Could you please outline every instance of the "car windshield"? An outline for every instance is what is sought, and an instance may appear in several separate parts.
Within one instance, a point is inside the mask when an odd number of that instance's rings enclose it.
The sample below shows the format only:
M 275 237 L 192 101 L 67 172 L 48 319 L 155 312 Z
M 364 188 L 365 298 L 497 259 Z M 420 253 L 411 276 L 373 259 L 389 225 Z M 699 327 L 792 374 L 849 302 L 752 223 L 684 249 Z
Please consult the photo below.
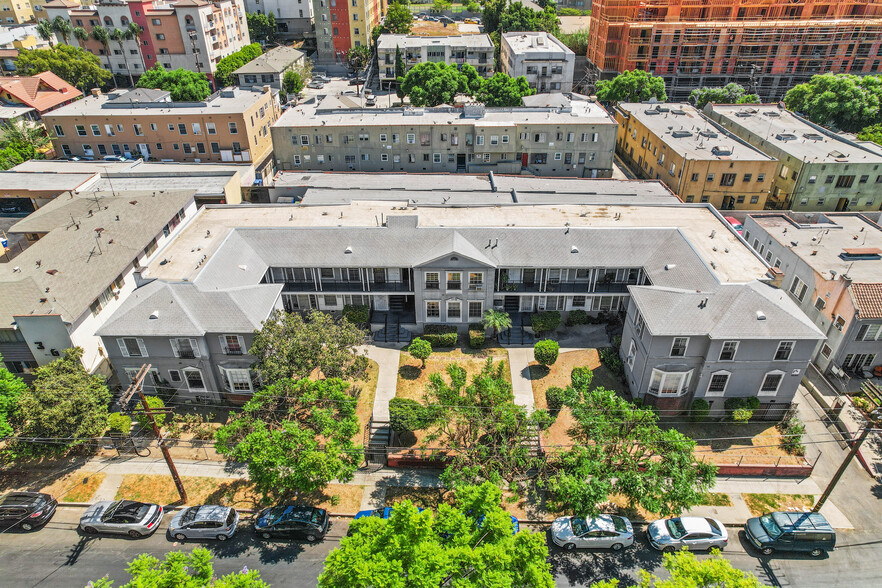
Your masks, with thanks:
M 573 517 L 571 520 L 571 524 L 574 535 L 580 536 L 587 532 L 588 528 L 586 523 L 584 519 L 577 517 Z
M 671 537 L 675 539 L 678 539 L 685 535 L 686 531 L 684 526 L 679 518 L 674 518 L 666 521 L 666 526 Z
M 122 501 L 118 501 L 109 505 L 101 517 L 101 521 L 107 521 L 114 516 L 115 513 Z
M 197 513 L 199 509 L 198 507 L 192 507 L 184 511 L 181 518 L 181 523 L 187 524 L 195 520 Z
M 782 535 L 783 533 L 782 529 L 780 528 L 771 515 L 765 515 L 759 518 L 762 526 L 766 532 L 771 538 L 775 539 Z
M 613 516 L 612 520 L 616 531 L 622 533 L 626 532 L 627 529 L 625 521 L 622 517 Z
M 267 513 L 267 524 L 272 525 L 279 521 L 284 513 L 285 513 L 286 507 L 282 506 L 278 506 L 276 507 L 272 507 Z

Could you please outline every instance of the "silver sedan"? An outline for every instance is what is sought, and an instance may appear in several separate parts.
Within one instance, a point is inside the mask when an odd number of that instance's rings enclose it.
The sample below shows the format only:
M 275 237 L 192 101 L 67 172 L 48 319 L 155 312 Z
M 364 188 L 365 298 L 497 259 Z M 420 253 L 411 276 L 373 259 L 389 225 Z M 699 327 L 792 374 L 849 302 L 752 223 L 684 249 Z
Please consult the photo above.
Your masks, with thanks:
M 125 534 L 137 538 L 152 534 L 160 525 L 163 515 L 163 510 L 160 505 L 126 500 L 118 501 L 101 501 L 88 508 L 80 519 L 80 527 L 82 531 L 89 534 L 102 533 Z
M 230 538 L 235 534 L 239 518 L 237 511 L 229 507 L 217 505 L 202 505 L 185 509 L 176 514 L 169 525 L 169 534 L 177 540 L 182 541 L 189 539 L 215 539 L 219 541 L 224 541 Z

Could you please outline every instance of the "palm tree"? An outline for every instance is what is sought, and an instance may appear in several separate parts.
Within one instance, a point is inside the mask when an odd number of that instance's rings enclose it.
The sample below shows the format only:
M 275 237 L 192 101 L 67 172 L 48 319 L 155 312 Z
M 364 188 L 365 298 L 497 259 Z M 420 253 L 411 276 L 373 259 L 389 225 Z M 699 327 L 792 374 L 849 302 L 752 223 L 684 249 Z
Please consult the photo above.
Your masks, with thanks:
M 72 29 L 72 33 L 73 37 L 77 39 L 80 43 L 81 47 L 85 48 L 84 47 L 84 42 L 90 38 L 89 33 L 82 27 L 77 26 Z
M 126 68 L 130 82 L 130 86 L 134 89 L 135 85 L 134 80 L 131 72 L 128 67 L 123 41 L 131 39 L 131 34 L 128 29 L 122 30 L 114 28 L 109 34 L 109 38 L 115 41 L 119 44 L 120 50 L 123 56 L 125 68 Z
M 493 337 L 496 338 L 499 331 L 505 330 L 511 328 L 512 324 L 511 318 L 509 314 L 505 312 L 492 309 L 488 309 L 484 314 L 482 318 L 482 326 L 485 328 L 493 328 Z
M 109 46 L 110 37 L 107 29 L 100 25 L 95 25 L 91 31 L 91 37 L 103 45 L 108 61 L 108 70 L 113 73 L 112 63 L 111 60 Z M 115 73 L 113 79 L 115 88 L 118 88 L 118 86 Z
M 134 22 L 130 22 L 126 28 L 127 38 L 135 40 L 138 49 L 138 53 L 141 63 L 145 65 L 141 51 L 141 47 L 140 38 L 144 31 L 144 30 L 139 24 Z
M 54 46 L 52 40 L 55 36 L 55 32 L 53 28 L 52 23 L 46 19 L 42 19 L 37 23 L 36 27 L 36 31 L 40 38 L 44 40 L 49 42 L 50 48 Z
M 56 16 L 51 25 L 53 31 L 61 35 L 64 44 L 69 44 L 68 41 L 73 32 L 73 27 L 69 21 L 60 16 Z

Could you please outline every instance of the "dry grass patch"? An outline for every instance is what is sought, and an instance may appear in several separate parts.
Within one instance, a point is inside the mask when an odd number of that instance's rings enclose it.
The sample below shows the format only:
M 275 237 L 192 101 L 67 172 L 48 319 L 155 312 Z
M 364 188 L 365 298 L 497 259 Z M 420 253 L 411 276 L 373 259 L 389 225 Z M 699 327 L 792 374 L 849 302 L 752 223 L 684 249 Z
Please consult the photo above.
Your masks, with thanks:
M 488 358 L 492 358 L 494 362 L 505 361 L 504 377 L 507 381 L 511 382 L 507 350 L 500 347 L 489 347 L 478 350 L 463 347 L 449 350 L 433 352 L 426 362 L 426 368 L 421 368 L 421 361 L 413 358 L 404 350 L 400 355 L 400 359 L 396 392 L 396 397 L 422 401 L 431 374 L 440 373 L 446 377 L 446 369 L 449 364 L 457 363 L 466 370 L 469 381 L 471 377 L 479 373 L 484 366 Z
M 397 503 L 406 500 L 410 500 L 415 506 L 426 509 L 436 509 L 441 504 L 454 504 L 454 495 L 453 491 L 440 487 L 436 488 L 424 487 L 394 486 L 388 486 L 386 490 L 384 506 L 393 506 Z
M 790 455 L 781 446 L 782 437 L 774 422 L 760 422 L 738 423 L 730 422 L 684 423 L 682 417 L 671 417 L 670 425 L 661 418 L 660 425 L 664 428 L 675 428 L 697 442 L 696 450 L 698 457 L 719 465 L 739 463 L 748 464 L 801 464 L 805 461 L 803 457 Z
M 266 506 L 283 498 L 279 496 L 265 496 L 257 493 L 249 480 L 185 476 L 181 478 L 188 495 L 188 504 L 217 504 L 239 508 L 250 509 Z M 137 500 L 162 504 L 175 504 L 179 499 L 175 485 L 169 476 L 129 474 L 124 477 L 116 498 Z M 353 513 L 359 509 L 364 489 L 362 486 L 339 484 L 330 484 L 322 491 L 311 493 L 299 493 L 286 497 L 287 500 L 327 509 L 334 512 Z
M 815 501 L 814 496 L 805 494 L 777 494 L 755 493 L 742 495 L 750 511 L 753 516 L 760 516 L 766 513 L 774 511 L 785 511 L 789 510 L 802 511 L 810 510 L 813 506 Z
M 461 33 L 457 24 L 448 24 L 445 28 L 444 23 L 431 21 L 414 20 L 412 24 L 412 29 L 410 34 L 416 36 L 442 36 L 466 34 L 478 34 L 476 33 Z
M 547 408 L 545 397 L 545 391 L 549 388 L 554 386 L 564 388 L 571 384 L 571 372 L 574 367 L 589 367 L 594 373 L 601 365 L 597 349 L 586 349 L 561 353 L 555 363 L 548 367 L 543 366 L 534 361 L 530 363 L 530 375 L 536 408 Z
M 372 360 L 368 360 L 368 365 L 366 379 L 358 380 L 350 380 L 350 386 L 359 388 L 360 390 L 356 412 L 359 420 L 360 427 L 360 431 L 353 439 L 354 442 L 361 444 L 365 436 L 365 430 L 371 418 L 374 401 L 377 387 L 379 368 L 378 363 Z
M 54 473 L 38 470 L 23 471 L 19 470 L 5 472 L 0 475 L 0 494 L 10 491 L 36 491 L 50 494 L 60 502 L 90 502 L 97 489 L 106 477 L 106 473 L 100 472 L 77 470 L 66 474 Z

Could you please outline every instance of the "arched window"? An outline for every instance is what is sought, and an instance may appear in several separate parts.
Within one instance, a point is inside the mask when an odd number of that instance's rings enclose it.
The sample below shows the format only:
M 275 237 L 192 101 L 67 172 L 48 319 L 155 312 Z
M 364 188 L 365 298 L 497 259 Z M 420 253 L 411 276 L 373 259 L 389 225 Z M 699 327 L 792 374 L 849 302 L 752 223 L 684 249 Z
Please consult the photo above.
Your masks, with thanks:
M 109 16 L 105 16 L 103 20 L 105 26 L 111 27 L 114 25 L 113 21 Z
M 705 396 L 724 396 L 731 376 L 731 372 L 725 371 L 718 371 L 711 374 L 711 376 Z
M 185 24 L 188 25 L 193 25 L 193 19 L 191 16 L 187 15 L 185 18 Z
M 758 392 L 758 396 L 775 396 L 778 392 L 785 375 L 783 371 L 778 370 L 772 371 L 765 374 L 763 381 Z
M 122 16 L 120 20 L 122 26 L 128 26 L 129 22 L 128 18 L 124 16 Z

